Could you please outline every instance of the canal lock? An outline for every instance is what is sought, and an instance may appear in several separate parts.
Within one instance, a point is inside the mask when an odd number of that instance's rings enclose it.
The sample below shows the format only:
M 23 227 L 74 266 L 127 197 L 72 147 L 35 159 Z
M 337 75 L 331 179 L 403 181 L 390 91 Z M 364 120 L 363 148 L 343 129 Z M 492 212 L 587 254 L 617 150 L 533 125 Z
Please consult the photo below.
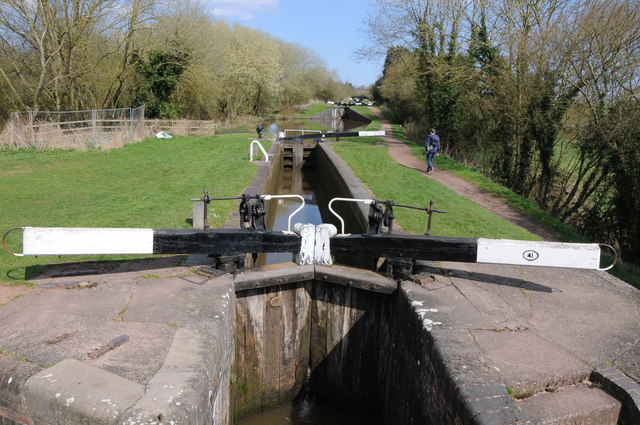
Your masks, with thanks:
M 315 423 L 308 417 L 315 415 L 330 416 L 333 424 L 349 416 L 349 424 L 356 420 L 369 424 L 379 423 L 382 414 L 381 403 L 384 398 L 388 350 L 384 349 L 390 340 L 390 318 L 393 300 L 389 294 L 371 291 L 311 278 L 291 283 L 276 284 L 257 289 L 236 291 L 235 353 L 232 380 L 232 409 L 235 420 L 297 401 L 296 405 L 283 413 L 296 423 Z M 330 158 L 335 154 L 320 143 L 278 145 L 267 175 L 263 180 L 262 194 L 302 194 L 308 206 L 295 216 L 294 222 L 317 224 L 333 220 L 326 206 L 332 197 L 353 195 Z M 288 216 L 297 207 L 296 200 L 272 199 L 267 206 L 267 229 L 286 230 Z M 292 274 L 298 273 L 290 254 L 262 254 L 255 260 L 260 269 L 291 269 Z M 366 210 L 346 204 L 339 212 L 345 218 L 347 227 L 354 232 L 364 232 L 366 228 Z M 354 257 L 339 262 L 355 265 L 373 264 L 373 260 Z M 281 418 L 266 419 L 262 416 L 260 422 L 280 423 Z M 308 413 L 310 399 L 314 400 L 313 413 Z M 247 418 L 241 424 L 256 423 Z M 322 406 L 323 412 L 317 413 L 317 406 Z

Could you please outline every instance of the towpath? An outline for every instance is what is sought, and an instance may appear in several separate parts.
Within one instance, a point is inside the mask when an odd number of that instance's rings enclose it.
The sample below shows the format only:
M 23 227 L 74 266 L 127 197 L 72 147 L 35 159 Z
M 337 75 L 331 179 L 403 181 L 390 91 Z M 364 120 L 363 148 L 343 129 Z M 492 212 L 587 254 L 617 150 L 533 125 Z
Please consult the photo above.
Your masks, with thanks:
M 482 207 L 548 241 L 557 241 L 558 237 L 552 232 L 510 207 L 500 198 L 482 189 L 478 186 L 457 176 L 451 172 L 436 169 L 428 178 L 432 178 L 442 184 L 450 188 L 462 196 L 476 203 Z M 392 136 L 392 130 L 389 122 L 378 108 L 370 107 L 371 111 L 375 113 L 382 123 L 382 129 L 389 135 L 382 138 L 388 148 L 389 155 L 396 161 L 402 165 L 415 170 L 426 176 L 426 161 L 414 156 L 409 146 Z

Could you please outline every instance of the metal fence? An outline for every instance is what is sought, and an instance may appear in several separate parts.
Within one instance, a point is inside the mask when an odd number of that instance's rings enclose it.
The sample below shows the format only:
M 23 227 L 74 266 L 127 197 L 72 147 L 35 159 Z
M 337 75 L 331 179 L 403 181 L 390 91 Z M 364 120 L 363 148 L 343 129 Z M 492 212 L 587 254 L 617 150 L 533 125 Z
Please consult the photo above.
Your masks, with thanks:
M 116 147 L 148 137 L 148 132 L 145 126 L 144 113 L 144 105 L 134 108 L 105 109 L 78 111 L 30 111 L 13 113 L 5 128 L 0 136 L 0 148 L 73 149 L 95 149 Z

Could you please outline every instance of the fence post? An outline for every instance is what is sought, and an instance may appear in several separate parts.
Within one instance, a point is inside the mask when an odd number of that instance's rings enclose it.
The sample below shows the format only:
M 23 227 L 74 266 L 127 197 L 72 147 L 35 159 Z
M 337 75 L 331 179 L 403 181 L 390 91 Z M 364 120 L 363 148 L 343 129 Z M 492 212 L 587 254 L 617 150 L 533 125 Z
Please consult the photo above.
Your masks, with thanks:
M 35 139 L 34 120 L 33 111 L 29 110 L 31 111 L 28 111 L 29 120 L 29 124 L 31 135 L 31 146 L 34 147 L 35 145 Z
M 137 138 L 143 138 L 146 134 L 145 111 L 146 108 L 145 105 L 142 105 L 137 108 L 138 110 L 138 117 L 136 126 Z
M 133 141 L 134 137 L 134 110 L 132 106 L 130 109 L 129 107 L 129 141 Z
M 93 143 L 93 148 L 96 149 L 97 147 L 97 121 L 96 123 L 97 118 L 97 114 L 96 110 L 92 110 L 92 123 Z

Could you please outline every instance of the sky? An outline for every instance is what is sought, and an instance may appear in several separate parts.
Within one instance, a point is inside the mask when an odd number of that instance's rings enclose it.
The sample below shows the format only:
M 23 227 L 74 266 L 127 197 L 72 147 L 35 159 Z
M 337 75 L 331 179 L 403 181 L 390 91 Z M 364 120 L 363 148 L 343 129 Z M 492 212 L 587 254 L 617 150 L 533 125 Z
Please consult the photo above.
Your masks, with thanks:
M 354 56 L 354 51 L 365 44 L 364 21 L 367 16 L 371 0 L 200 0 L 206 9 L 216 18 L 220 18 L 230 22 L 236 22 L 244 26 L 260 30 L 286 42 L 298 44 L 313 51 L 326 61 L 327 69 L 337 71 L 341 82 L 348 82 L 356 86 L 367 86 L 374 83 L 382 73 L 383 59 L 378 59 L 374 62 L 357 60 Z

